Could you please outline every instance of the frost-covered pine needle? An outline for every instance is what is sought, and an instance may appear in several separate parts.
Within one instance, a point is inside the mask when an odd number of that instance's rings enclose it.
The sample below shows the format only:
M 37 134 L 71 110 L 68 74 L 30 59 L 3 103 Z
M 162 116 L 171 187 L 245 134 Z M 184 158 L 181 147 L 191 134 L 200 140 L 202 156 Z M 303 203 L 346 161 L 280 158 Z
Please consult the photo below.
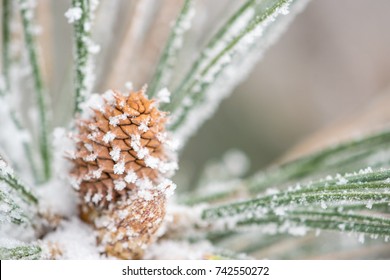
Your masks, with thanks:
M 243 226 L 256 226 L 270 233 L 276 233 L 287 232 L 293 234 L 305 234 L 307 230 L 311 228 L 373 234 L 386 237 L 390 235 L 390 219 L 377 210 L 367 214 L 367 209 L 371 209 L 376 205 L 382 205 L 390 202 L 389 182 L 390 174 L 389 170 L 370 171 L 362 170 L 358 172 L 328 178 L 304 185 L 298 184 L 284 191 L 276 191 L 272 194 L 263 194 L 256 198 L 208 208 L 203 211 L 203 218 L 210 221 L 215 225 L 219 224 L 230 229 Z M 353 212 L 350 207 L 348 212 L 344 212 L 344 207 L 354 206 Z
M 38 259 L 41 257 L 42 249 L 37 245 L 32 245 L 26 244 L 22 242 L 11 239 L 0 238 L 0 259 L 5 260 L 25 260 Z
M 158 91 L 168 86 L 174 70 L 177 59 L 178 54 L 183 44 L 184 36 L 191 26 L 191 21 L 195 13 L 194 5 L 192 0 L 185 0 L 184 4 L 174 25 L 171 32 L 166 45 L 163 51 L 159 62 L 157 66 L 156 72 L 152 81 L 148 89 L 150 97 L 152 97 L 156 95 Z
M 94 67 L 92 56 L 100 51 L 100 46 L 93 42 L 91 37 L 92 23 L 94 16 L 94 12 L 98 5 L 98 1 L 94 0 L 72 0 L 72 7 L 64 14 L 69 23 L 74 25 L 75 63 L 75 104 L 74 109 L 76 114 L 81 111 L 81 105 L 91 93 L 94 81 L 95 80 Z
M 51 157 L 49 141 L 49 124 L 47 116 L 49 111 L 47 104 L 42 77 L 42 73 L 39 64 L 38 59 L 37 48 L 34 39 L 34 8 L 36 4 L 34 0 L 20 0 L 18 1 L 22 19 L 25 41 L 29 59 L 32 70 L 35 90 L 39 114 L 39 145 L 43 168 L 43 180 L 48 180 L 51 176 Z
M 38 202 L 37 198 L 32 194 L 30 190 L 21 183 L 15 176 L 12 169 L 0 158 L 0 223 L 11 222 L 17 224 L 25 223 L 30 220 L 28 212 L 26 212 L 27 205 L 31 205 L 35 206 Z

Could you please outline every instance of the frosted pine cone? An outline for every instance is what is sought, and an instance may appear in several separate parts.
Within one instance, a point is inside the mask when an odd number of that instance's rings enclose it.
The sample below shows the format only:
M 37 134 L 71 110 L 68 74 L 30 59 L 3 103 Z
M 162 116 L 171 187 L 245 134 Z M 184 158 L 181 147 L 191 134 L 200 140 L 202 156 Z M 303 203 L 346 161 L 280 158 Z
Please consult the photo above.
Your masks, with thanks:
M 139 259 L 143 257 L 143 252 L 147 245 L 151 243 L 155 240 L 157 231 L 162 223 L 166 210 L 166 196 L 160 191 L 150 191 L 147 196 L 138 194 L 124 202 L 118 202 L 115 206 L 103 211 L 101 216 L 95 220 L 95 225 L 98 231 L 98 241 L 102 246 L 105 252 L 109 255 L 124 259 Z
M 153 100 L 148 100 L 143 91 L 133 92 L 128 95 L 110 91 L 102 96 L 94 96 L 88 105 L 93 111 L 91 115 L 79 121 L 77 125 L 79 133 L 76 137 L 77 141 L 77 149 L 73 160 L 75 165 L 72 173 L 74 180 L 74 186 L 79 192 L 82 202 L 82 209 L 107 209 L 109 204 L 116 201 L 126 201 L 135 190 L 141 188 L 153 188 L 160 184 L 173 173 L 177 166 L 166 144 L 167 140 L 164 126 L 166 121 L 165 114 L 157 109 Z

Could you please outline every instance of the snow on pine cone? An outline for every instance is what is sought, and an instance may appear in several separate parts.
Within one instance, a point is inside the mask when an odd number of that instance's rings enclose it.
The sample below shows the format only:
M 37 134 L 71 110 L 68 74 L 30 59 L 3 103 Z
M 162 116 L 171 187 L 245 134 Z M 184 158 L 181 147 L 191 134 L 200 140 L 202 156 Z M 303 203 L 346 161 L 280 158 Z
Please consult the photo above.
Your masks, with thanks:
M 166 201 L 165 197 L 161 192 L 156 190 L 151 192 L 151 196 L 149 199 L 145 197 L 136 195 L 132 198 L 125 202 L 118 202 L 115 206 L 103 211 L 103 213 L 96 219 L 95 224 L 98 231 L 98 243 L 101 244 L 103 250 L 109 255 L 124 259 L 141 259 L 145 248 L 156 239 L 158 230 L 162 222 L 166 212 Z
M 165 114 L 157 109 L 153 100 L 148 100 L 143 91 L 133 92 L 127 95 L 118 92 L 108 91 L 103 96 L 95 95 L 87 102 L 86 106 L 92 109 L 92 113 L 79 121 L 77 125 L 78 131 L 76 149 L 73 160 L 74 166 L 72 171 L 73 179 L 73 185 L 79 193 L 83 205 L 89 208 L 97 208 L 106 209 L 110 203 L 117 201 L 125 201 L 135 190 L 142 189 L 165 188 L 167 178 L 173 175 L 173 171 L 177 169 L 177 163 L 164 127 L 166 120 Z

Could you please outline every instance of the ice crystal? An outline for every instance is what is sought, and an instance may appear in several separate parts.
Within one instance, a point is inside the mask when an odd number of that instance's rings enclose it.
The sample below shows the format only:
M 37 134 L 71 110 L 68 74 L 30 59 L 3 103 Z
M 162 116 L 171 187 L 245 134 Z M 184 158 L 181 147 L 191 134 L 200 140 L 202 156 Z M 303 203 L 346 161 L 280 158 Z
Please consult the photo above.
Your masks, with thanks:
M 65 14 L 66 19 L 67 17 L 68 23 L 73 23 L 81 18 L 82 14 L 82 9 L 79 7 L 71 7 L 73 8 L 69 8 Z

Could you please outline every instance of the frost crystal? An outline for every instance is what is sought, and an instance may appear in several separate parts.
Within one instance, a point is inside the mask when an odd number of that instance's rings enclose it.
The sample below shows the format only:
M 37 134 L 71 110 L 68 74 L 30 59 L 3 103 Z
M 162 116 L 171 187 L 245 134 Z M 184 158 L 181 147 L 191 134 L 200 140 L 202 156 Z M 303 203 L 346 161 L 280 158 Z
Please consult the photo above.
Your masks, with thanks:
M 121 161 L 117 163 L 114 166 L 114 174 L 123 174 L 125 171 L 125 162 L 123 161 Z
M 138 191 L 138 195 L 139 197 L 144 199 L 146 201 L 151 201 L 153 199 L 153 195 L 151 191 L 149 190 L 142 189 Z
M 82 14 L 82 9 L 79 7 L 71 7 L 73 8 L 69 8 L 65 13 L 65 17 L 68 19 L 68 23 L 73 23 L 81 18 Z
M 109 131 L 104 135 L 103 140 L 106 143 L 108 143 L 114 140 L 116 136 L 115 135 L 115 134 L 110 131 Z
M 143 132 L 147 132 L 149 129 L 148 125 L 150 121 L 150 118 L 147 119 L 140 123 L 139 127 L 138 128 L 139 131 Z
M 168 103 L 170 102 L 170 98 L 171 94 L 167 88 L 164 88 L 157 93 L 157 97 L 159 101 L 159 102 L 164 103 Z
M 127 170 L 127 174 L 124 179 L 126 182 L 130 184 L 131 183 L 135 183 L 137 179 L 137 175 L 136 174 L 133 170 L 129 170 L 128 172 Z
M 117 191 L 121 191 L 126 188 L 126 183 L 122 180 L 115 180 L 114 183 L 115 188 Z
M 150 167 L 151 168 L 155 169 L 159 166 L 160 160 L 161 159 L 152 156 L 148 156 L 145 158 L 145 162 L 146 166 Z
M 120 115 L 119 115 L 112 117 L 109 118 L 109 122 L 112 126 L 116 127 L 120 122 L 120 120 L 124 120 L 127 119 L 128 115 L 126 114 L 122 114 Z
M 117 161 L 120 159 L 120 153 L 121 151 L 119 147 L 114 147 L 112 151 L 109 153 L 113 161 L 114 159 L 115 163 Z
M 98 193 L 94 194 L 92 198 L 92 202 L 96 204 L 103 198 L 102 194 Z

